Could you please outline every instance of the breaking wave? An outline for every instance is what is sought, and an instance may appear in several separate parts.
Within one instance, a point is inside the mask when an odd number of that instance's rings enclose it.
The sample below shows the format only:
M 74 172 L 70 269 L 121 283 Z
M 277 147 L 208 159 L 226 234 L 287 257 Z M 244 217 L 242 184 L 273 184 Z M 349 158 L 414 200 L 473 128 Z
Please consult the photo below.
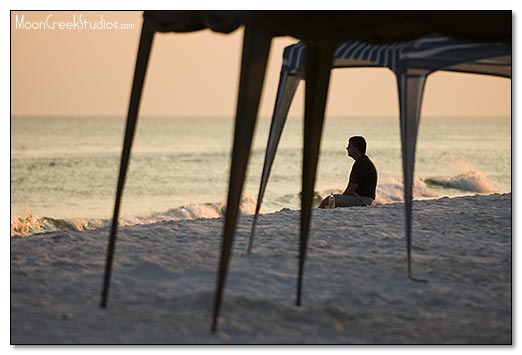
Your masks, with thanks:
M 497 190 L 484 173 L 471 168 L 465 173 L 450 177 L 443 177 L 419 178 L 415 179 L 413 187 L 413 199 L 419 199 L 434 198 L 441 197 L 441 191 L 432 188 L 436 187 L 441 187 L 447 189 L 455 189 L 463 192 L 486 193 L 492 193 Z M 403 181 L 399 179 L 391 179 L 387 183 L 379 184 L 377 188 L 376 204 L 380 204 L 403 201 Z
M 43 233 L 57 231 L 77 231 L 92 230 L 105 227 L 109 227 L 111 223 L 112 219 L 88 218 L 68 218 L 62 219 L 47 217 L 42 217 L 34 216 L 30 209 L 26 208 L 24 217 L 15 217 L 11 218 L 11 236 L 27 236 L 39 233 Z M 191 204 L 161 212 L 155 213 L 146 217 L 119 217 L 119 227 L 143 224 L 149 224 L 164 221 L 174 221 L 195 219 L 216 218 L 224 216 L 225 210 L 225 203 L 208 203 L 204 204 Z M 250 197 L 244 197 L 241 202 L 240 209 L 242 214 L 254 214 L 256 203 L 254 199 Z
M 487 193 L 494 192 L 495 188 L 487 177 L 482 173 L 475 170 L 471 170 L 466 173 L 462 174 L 449 178 L 429 178 L 424 180 L 428 185 L 435 186 L 440 186 L 446 188 L 459 189 L 457 190 L 472 192 L 483 193 Z
M 375 204 L 383 204 L 403 201 L 403 180 L 390 178 L 390 180 L 383 184 L 378 184 L 376 193 L 376 197 Z M 440 197 L 438 193 L 430 189 L 425 182 L 421 179 L 415 179 L 413 186 L 413 199 L 420 199 L 433 198 Z
M 75 231 L 92 230 L 110 226 L 111 219 L 81 218 L 64 218 L 64 219 L 34 216 L 30 210 L 26 208 L 24 217 L 11 217 L 11 236 L 27 236 L 35 234 L 56 231 Z M 448 178 L 437 178 L 415 179 L 413 189 L 413 199 L 428 199 L 441 197 L 441 190 L 432 187 L 440 187 L 460 190 L 464 192 L 487 193 L 495 192 L 494 186 L 484 174 L 475 170 L 470 170 L 466 173 Z M 224 217 L 225 207 L 224 201 L 218 203 L 190 204 L 161 212 L 155 213 L 146 217 L 120 217 L 119 226 L 125 226 L 156 223 L 162 221 L 173 221 Z M 403 201 L 403 183 L 401 179 L 390 178 L 387 182 L 377 184 L 376 204 L 383 204 Z M 264 201 L 261 212 L 268 213 L 285 208 L 300 209 L 300 194 L 288 194 L 269 201 Z M 256 197 L 246 197 L 242 199 L 240 208 L 242 214 L 255 214 Z M 317 207 L 324 197 L 328 196 L 331 192 L 336 193 L 343 193 L 338 189 L 330 189 L 314 193 L 313 206 Z
M 85 218 L 57 219 L 49 217 L 35 217 L 27 207 L 25 210 L 26 217 L 15 217 L 11 218 L 11 236 L 26 236 L 38 233 L 41 233 L 53 231 L 75 231 L 90 230 L 105 226 L 109 223 L 109 219 L 93 219 Z

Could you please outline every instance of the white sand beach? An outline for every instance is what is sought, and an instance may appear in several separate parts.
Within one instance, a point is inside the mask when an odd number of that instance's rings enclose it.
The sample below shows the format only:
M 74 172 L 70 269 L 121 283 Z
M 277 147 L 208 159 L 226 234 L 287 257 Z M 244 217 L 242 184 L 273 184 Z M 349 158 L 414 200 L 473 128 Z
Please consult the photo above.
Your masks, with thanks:
M 119 230 L 108 309 L 99 308 L 109 232 L 107 228 L 78 232 L 56 232 L 11 238 L 11 344 L 510 344 L 512 340 L 512 194 L 495 195 L 414 201 L 413 247 L 414 275 L 430 281 L 426 283 L 411 282 L 407 277 L 403 203 L 398 203 L 368 207 L 327 210 L 314 210 L 305 273 L 302 307 L 295 306 L 300 211 L 286 210 L 260 216 L 254 250 L 249 256 L 246 252 L 252 216 L 242 216 L 239 221 L 219 325 L 216 333 L 210 333 L 211 318 L 222 230 L 223 218 L 174 221 L 124 227 Z

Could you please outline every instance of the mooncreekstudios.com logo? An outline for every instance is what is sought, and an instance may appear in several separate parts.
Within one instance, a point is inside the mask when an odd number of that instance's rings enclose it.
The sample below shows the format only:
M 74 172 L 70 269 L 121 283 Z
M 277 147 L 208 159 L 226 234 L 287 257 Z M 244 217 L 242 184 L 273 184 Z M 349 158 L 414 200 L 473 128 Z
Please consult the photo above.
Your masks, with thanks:
M 102 13 L 97 20 L 88 19 L 82 14 L 79 15 L 73 14 L 71 19 L 67 21 L 63 20 L 55 20 L 54 15 L 50 13 L 44 20 L 36 21 L 32 21 L 26 20 L 25 15 L 20 16 L 16 13 L 15 22 L 15 28 L 18 30 L 77 30 L 81 31 L 88 30 L 130 30 L 134 29 L 134 24 L 130 23 L 122 23 L 115 21 L 106 20 Z

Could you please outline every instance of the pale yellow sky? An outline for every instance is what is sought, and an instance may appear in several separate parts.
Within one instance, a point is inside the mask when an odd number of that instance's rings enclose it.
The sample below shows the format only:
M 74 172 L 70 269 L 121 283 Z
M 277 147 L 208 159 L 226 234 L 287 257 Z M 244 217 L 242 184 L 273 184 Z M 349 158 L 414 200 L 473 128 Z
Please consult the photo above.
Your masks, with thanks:
M 126 115 L 142 19 L 142 12 L 11 12 L 11 107 L 13 115 L 63 115 L 68 116 L 99 115 L 122 116 Z M 242 30 L 226 35 L 205 31 L 187 34 L 156 34 L 142 101 L 141 115 L 190 116 L 233 116 L 237 94 L 242 38 Z M 429 77 L 424 97 L 423 116 L 511 116 L 511 80 L 477 75 L 446 73 L 435 73 Z M 335 69 L 332 73 L 327 110 L 327 116 L 398 116 L 396 84 L 392 72 L 387 69 Z M 298 41 L 289 37 L 273 39 L 260 115 L 271 116 L 278 82 L 283 48 Z M 36 26 L 43 21 L 53 22 L 83 20 L 95 23 L 101 21 L 107 26 L 114 22 L 135 25 L 133 30 L 20 29 L 16 27 L 16 14 L 19 21 L 24 14 L 25 26 Z M 290 116 L 301 116 L 303 109 L 304 83 L 301 83 L 290 112 Z

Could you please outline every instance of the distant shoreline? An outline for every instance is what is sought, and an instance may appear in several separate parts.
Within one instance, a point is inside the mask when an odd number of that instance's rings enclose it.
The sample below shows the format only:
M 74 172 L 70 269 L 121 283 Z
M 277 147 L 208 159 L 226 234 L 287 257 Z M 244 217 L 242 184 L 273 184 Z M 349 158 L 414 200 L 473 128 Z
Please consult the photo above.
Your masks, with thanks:
M 34 216 L 29 209 L 24 217 L 11 217 L 11 237 L 26 237 L 39 234 L 43 234 L 63 231 L 81 231 L 94 230 L 102 228 L 109 228 L 112 218 L 56 218 L 41 216 Z M 135 225 L 152 225 L 156 223 L 171 222 L 175 222 L 187 220 L 195 221 L 213 219 L 222 219 L 225 203 L 206 203 L 208 204 L 192 205 L 188 204 L 168 211 L 160 212 L 145 217 L 131 216 L 120 216 L 120 227 L 127 227 Z M 501 193 L 493 193 L 491 194 L 480 194 L 464 196 L 448 197 L 426 197 L 418 199 L 414 199 L 414 207 L 418 202 L 445 200 L 459 201 L 458 199 L 473 197 L 502 196 L 508 195 L 511 196 L 511 193 L 499 194 Z M 255 202 L 251 199 L 247 199 L 242 201 L 242 210 L 241 217 L 246 218 L 253 215 L 255 210 Z M 260 215 L 265 216 L 262 218 L 269 218 L 270 215 L 285 211 L 298 212 L 301 210 L 284 207 L 279 210 L 268 212 L 261 211 Z M 386 206 L 403 205 L 404 201 L 393 201 L 395 202 L 379 203 L 372 207 Z M 355 208 L 347 208 L 351 210 Z

